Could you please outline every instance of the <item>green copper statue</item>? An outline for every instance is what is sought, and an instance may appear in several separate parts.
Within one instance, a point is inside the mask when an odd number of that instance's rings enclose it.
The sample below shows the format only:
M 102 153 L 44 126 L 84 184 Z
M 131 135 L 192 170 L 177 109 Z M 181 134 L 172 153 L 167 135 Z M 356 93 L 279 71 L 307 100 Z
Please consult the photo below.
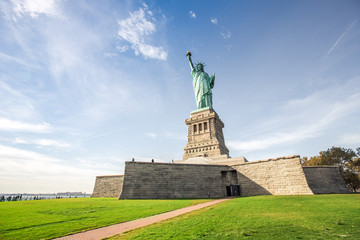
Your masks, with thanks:
M 191 69 L 191 74 L 193 77 L 193 86 L 195 94 L 195 97 L 197 105 L 197 109 L 205 108 L 208 107 L 212 109 L 212 92 L 211 90 L 214 86 L 215 78 L 215 74 L 212 74 L 211 78 L 205 71 L 204 73 L 204 64 L 200 62 L 196 64 L 196 68 L 195 68 L 191 59 L 191 54 L 189 50 L 186 55 L 189 61 Z

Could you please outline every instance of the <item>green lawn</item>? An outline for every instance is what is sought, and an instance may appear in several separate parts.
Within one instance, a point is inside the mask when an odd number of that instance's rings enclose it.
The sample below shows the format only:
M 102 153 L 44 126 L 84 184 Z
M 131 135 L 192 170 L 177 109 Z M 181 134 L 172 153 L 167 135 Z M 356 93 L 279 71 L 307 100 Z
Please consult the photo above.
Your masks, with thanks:
M 118 239 L 360 239 L 360 195 L 350 194 L 346 195 L 326 195 L 304 196 L 263 196 L 236 198 L 220 204 L 203 209 L 156 224 L 140 229 L 131 231 L 109 239 L 113 240 Z
M 70 199 L 59 199 L 31 201 L 7 202 L 0 202 L 0 239 L 37 239 L 49 239 L 100 227 L 123 222 L 177 209 L 199 203 L 208 201 L 210 200 L 121 200 L 105 198 L 75 198 Z

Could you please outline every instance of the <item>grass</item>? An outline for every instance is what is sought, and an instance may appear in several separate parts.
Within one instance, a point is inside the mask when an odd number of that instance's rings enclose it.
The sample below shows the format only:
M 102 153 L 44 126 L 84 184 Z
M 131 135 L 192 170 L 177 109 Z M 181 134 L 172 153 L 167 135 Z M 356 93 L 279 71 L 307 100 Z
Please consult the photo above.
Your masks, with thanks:
M 24 240 L 29 239 L 49 239 L 87 230 L 141 218 L 156 214 L 173 210 L 199 203 L 209 201 L 210 200 L 121 200 L 105 198 L 73 198 L 71 199 L 61 199 L 30 201 L 6 202 L 0 202 L 0 239 L 20 239 Z
M 303 196 L 264 196 L 237 198 L 220 204 L 196 211 L 159 223 L 147 227 L 132 231 L 110 238 L 111 240 L 130 239 L 360 239 L 360 195 L 354 194 L 346 195 L 325 195 Z

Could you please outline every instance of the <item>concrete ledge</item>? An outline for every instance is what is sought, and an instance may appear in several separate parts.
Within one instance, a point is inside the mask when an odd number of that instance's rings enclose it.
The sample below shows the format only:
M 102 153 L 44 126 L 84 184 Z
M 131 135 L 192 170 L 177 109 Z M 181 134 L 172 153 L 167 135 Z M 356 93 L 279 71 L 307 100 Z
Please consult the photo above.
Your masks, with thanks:
M 303 168 L 340 168 L 337 166 L 324 165 L 321 165 L 317 166 L 303 166 Z
M 96 178 L 105 178 L 118 177 L 125 176 L 123 175 L 103 175 L 101 176 L 96 176 Z
M 298 155 L 294 155 L 292 156 L 287 156 L 275 158 L 272 158 L 264 160 L 253 161 L 237 164 L 239 165 L 243 165 L 254 164 L 267 162 L 274 161 L 282 160 L 287 159 L 296 159 L 296 158 L 300 159 L 300 156 Z M 238 165 L 233 165 L 236 166 Z
M 185 166 L 189 165 L 198 166 L 202 166 L 217 167 L 221 166 L 228 167 L 228 165 L 223 164 L 225 165 L 208 164 L 204 164 L 188 163 L 176 163 L 178 162 L 171 163 L 155 162 L 148 162 L 132 161 L 127 161 L 124 163 L 133 164 L 149 164 L 166 165 L 181 165 Z

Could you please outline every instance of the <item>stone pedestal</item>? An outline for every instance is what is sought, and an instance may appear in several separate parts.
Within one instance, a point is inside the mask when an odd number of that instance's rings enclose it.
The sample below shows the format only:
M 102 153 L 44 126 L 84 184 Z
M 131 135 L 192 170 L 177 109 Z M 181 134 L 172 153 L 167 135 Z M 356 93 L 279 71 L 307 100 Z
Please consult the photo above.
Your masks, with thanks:
M 224 126 L 224 124 L 219 117 L 216 112 L 212 109 L 207 108 L 194 111 L 190 114 L 190 118 L 185 120 L 185 122 L 188 127 L 188 140 L 187 144 L 184 149 L 184 153 L 183 160 L 190 158 L 197 157 L 207 157 L 220 156 L 229 157 L 229 151 L 225 144 L 222 129 Z

